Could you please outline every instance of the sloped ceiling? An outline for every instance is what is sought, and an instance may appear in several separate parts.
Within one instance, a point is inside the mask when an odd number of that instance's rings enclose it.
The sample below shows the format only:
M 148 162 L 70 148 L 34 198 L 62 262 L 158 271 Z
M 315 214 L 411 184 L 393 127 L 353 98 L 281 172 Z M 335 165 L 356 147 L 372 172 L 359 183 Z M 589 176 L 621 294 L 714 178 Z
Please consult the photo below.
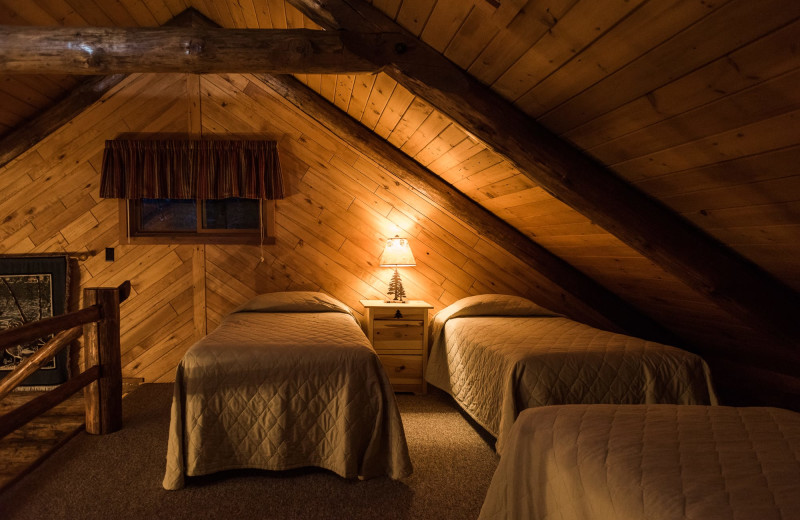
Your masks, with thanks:
M 374 6 L 530 116 L 678 214 L 796 290 L 800 290 L 800 113 L 799 75 L 800 4 L 789 0 L 748 1 L 538 0 L 374 0 Z M 760 365 L 759 348 L 770 346 L 761 335 L 541 188 L 497 153 L 430 105 L 385 75 L 300 75 L 296 77 L 349 115 L 545 247 L 710 355 Z M 283 0 L 156 0 L 105 2 L 98 0 L 0 2 L 1 25 L 158 26 L 191 6 L 226 28 L 318 28 Z M 77 83 L 74 77 L 36 76 L 0 76 L 0 132 L 6 134 L 49 106 Z

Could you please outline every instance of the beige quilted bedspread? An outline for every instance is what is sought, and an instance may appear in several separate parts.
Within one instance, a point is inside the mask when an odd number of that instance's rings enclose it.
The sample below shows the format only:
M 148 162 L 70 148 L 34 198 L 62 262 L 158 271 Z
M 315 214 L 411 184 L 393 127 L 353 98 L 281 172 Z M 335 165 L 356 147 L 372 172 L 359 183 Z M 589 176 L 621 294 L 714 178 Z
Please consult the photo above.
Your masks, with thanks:
M 184 477 L 238 468 L 281 470 L 305 466 L 323 467 L 347 478 L 385 476 L 400 478 L 412 473 L 402 424 L 392 389 L 375 353 L 353 316 L 344 312 L 238 312 L 228 316 L 216 330 L 190 348 L 178 366 L 172 406 L 166 469 L 163 485 L 168 490 L 184 486 Z
M 681 520 L 786 520 L 800 518 L 800 414 L 776 408 L 745 408 L 661 405 L 566 405 L 526 410 L 520 415 L 511 432 L 481 511 L 480 519 L 571 520 Z
M 520 411 L 532 407 L 557 404 L 590 403 L 642 404 L 651 403 L 696 404 L 716 404 L 708 368 L 700 357 L 676 348 L 620 334 L 603 331 L 557 315 L 522 298 L 500 295 L 483 295 L 465 298 L 437 313 L 432 324 L 433 343 L 426 373 L 428 382 L 450 393 L 458 404 L 497 439 L 497 450 L 501 449 L 506 435 Z

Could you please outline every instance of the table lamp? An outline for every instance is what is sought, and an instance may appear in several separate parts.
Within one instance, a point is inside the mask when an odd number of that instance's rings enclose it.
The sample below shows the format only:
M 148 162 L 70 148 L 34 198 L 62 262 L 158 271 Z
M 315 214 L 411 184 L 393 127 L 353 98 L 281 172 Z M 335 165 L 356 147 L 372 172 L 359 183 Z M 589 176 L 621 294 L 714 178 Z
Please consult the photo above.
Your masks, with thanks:
M 381 267 L 394 267 L 394 272 L 388 290 L 388 294 L 393 296 L 393 300 L 386 300 L 387 303 L 405 303 L 405 293 L 400 276 L 397 269 L 399 267 L 415 266 L 415 260 L 407 239 L 396 236 L 388 239 L 380 261 Z

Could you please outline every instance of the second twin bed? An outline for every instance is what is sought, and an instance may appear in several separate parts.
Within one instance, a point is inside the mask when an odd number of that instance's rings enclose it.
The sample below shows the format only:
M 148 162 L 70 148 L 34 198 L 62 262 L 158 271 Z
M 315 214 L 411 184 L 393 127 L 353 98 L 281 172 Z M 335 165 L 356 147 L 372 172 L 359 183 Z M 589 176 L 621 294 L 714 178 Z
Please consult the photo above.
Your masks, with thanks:
M 432 324 L 432 345 L 426 375 L 428 382 L 449 393 L 464 410 L 497 439 L 498 453 L 518 413 L 527 408 L 558 404 L 591 403 L 644 404 L 664 403 L 677 404 L 716 404 L 709 371 L 702 358 L 684 350 L 629 336 L 596 329 L 547 310 L 524 298 L 504 295 L 486 294 L 461 299 L 436 314 Z

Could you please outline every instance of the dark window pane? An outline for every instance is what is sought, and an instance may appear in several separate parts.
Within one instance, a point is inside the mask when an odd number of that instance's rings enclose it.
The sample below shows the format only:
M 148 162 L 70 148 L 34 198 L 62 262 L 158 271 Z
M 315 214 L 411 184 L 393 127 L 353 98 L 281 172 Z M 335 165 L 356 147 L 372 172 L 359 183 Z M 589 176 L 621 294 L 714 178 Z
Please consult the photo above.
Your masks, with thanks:
M 196 204 L 194 200 L 164 199 L 141 199 L 141 215 L 140 230 L 148 232 L 194 232 L 197 228 Z
M 208 200 L 204 202 L 204 229 L 259 229 L 259 221 L 260 201 L 256 199 L 229 198 L 218 200 Z

